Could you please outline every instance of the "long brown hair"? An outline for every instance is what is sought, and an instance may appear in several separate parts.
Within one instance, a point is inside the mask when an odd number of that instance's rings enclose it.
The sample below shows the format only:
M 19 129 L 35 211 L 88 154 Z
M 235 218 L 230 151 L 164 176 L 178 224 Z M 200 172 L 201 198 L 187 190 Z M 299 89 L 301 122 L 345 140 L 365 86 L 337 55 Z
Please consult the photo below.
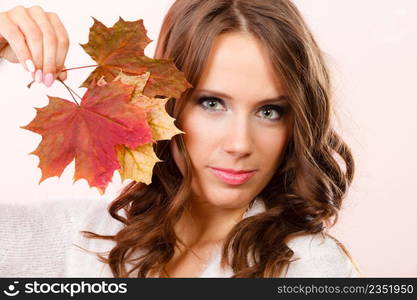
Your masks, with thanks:
M 283 271 L 288 268 L 293 252 L 286 243 L 295 236 L 314 233 L 322 233 L 337 222 L 338 213 L 354 176 L 354 161 L 350 150 L 333 128 L 331 118 L 333 113 L 330 76 L 321 51 L 295 5 L 288 0 L 177 0 L 169 10 L 163 22 L 154 58 L 172 58 L 178 69 L 183 71 L 188 81 L 195 87 L 198 83 L 214 38 L 220 34 L 233 31 L 241 31 L 251 33 L 267 48 L 275 71 L 289 97 L 293 118 L 292 134 L 276 173 L 258 196 L 265 203 L 266 211 L 243 219 L 229 233 L 223 246 L 221 264 L 232 268 L 235 277 L 277 277 L 285 275 Z M 115 277 L 130 277 L 133 272 L 139 277 L 148 277 L 151 273 L 162 274 L 165 266 L 173 256 L 179 239 L 173 229 L 183 212 L 190 195 L 192 172 L 190 159 L 181 133 L 170 140 L 158 142 L 155 147 L 156 154 L 163 161 L 155 165 L 151 185 L 133 182 L 126 186 L 118 197 L 109 205 L 108 210 L 112 217 L 126 225 L 116 234 L 108 236 L 84 231 L 87 237 L 114 240 L 116 244 L 107 257 L 99 256 L 101 261 L 108 263 Z M 178 121 L 185 103 L 192 92 L 190 88 L 178 99 L 171 99 L 166 106 L 167 112 Z M 181 173 L 174 161 L 169 147 L 174 140 L 185 162 L 185 173 Z M 147 249 L 141 257 L 130 257 L 137 249 Z M 134 261 L 134 267 L 127 271 L 126 263 Z M 344 171 L 339 164 L 338 159 L 344 161 Z M 117 213 L 124 209 L 126 219 Z

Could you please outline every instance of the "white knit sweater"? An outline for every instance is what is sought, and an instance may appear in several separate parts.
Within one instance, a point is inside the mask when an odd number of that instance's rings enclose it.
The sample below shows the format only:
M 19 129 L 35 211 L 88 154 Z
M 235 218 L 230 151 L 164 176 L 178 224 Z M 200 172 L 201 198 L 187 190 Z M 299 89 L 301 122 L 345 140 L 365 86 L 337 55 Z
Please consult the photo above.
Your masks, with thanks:
M 124 225 L 111 217 L 107 211 L 108 202 L 100 200 L 54 201 L 28 205 L 0 203 L 0 277 L 113 277 L 109 267 L 98 260 L 96 255 L 82 250 L 74 245 L 78 245 L 92 251 L 108 251 L 114 246 L 114 242 L 98 239 L 88 239 L 83 237 L 79 230 L 88 230 L 101 234 L 116 234 Z M 344 253 L 334 240 L 329 237 L 318 234 L 293 238 L 287 244 L 294 252 L 294 258 L 299 258 L 290 264 L 286 277 L 359 277 L 360 275 L 349 258 Z M 220 268 L 220 249 L 213 253 L 212 260 L 205 268 L 199 277 L 231 277 L 234 272 L 230 269 L 224 270 Z M 244 218 L 266 210 L 262 201 L 257 200 L 249 211 L 245 213 Z

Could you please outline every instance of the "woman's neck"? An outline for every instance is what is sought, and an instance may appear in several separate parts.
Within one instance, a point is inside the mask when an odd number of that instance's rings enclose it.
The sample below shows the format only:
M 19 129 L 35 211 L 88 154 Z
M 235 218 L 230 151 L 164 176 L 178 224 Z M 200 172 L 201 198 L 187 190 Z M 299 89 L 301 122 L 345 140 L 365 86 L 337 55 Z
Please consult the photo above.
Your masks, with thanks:
M 191 201 L 191 203 L 175 226 L 175 231 L 178 237 L 185 242 L 186 245 L 190 247 L 212 243 L 215 244 L 220 244 L 226 237 L 231 230 L 242 218 L 248 207 L 248 205 L 236 208 L 224 208 L 215 206 L 208 203 L 207 202 Z

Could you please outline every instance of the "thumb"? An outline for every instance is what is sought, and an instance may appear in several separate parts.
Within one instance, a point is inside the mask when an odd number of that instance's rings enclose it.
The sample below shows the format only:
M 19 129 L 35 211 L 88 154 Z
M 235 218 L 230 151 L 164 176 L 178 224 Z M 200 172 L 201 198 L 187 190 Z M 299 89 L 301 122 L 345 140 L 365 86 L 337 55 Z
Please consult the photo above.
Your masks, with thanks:
M 62 71 L 64 72 L 60 72 L 58 75 L 58 78 L 62 80 L 63 81 L 65 81 L 67 78 L 67 73 L 66 71 Z M 64 70 L 67 68 L 64 66 L 63 69 Z

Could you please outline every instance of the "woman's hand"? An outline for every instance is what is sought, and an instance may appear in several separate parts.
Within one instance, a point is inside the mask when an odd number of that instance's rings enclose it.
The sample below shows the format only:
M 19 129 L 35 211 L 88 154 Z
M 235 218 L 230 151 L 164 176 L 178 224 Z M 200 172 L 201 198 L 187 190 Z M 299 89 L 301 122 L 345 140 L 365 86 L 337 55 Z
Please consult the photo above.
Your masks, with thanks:
M 4 12 L 0 12 L 0 39 L 5 39 L 9 44 L 0 52 L 0 56 L 13 63 L 20 63 L 27 71 L 31 72 L 33 78 L 38 83 L 43 82 L 47 87 L 51 86 L 58 74 L 60 79 L 66 80 L 66 72 L 60 72 L 65 68 L 64 65 L 69 46 L 69 41 L 67 31 L 56 13 L 50 12 L 46 12 L 39 6 L 34 6 L 27 8 L 22 6 L 18 6 L 10 10 Z

